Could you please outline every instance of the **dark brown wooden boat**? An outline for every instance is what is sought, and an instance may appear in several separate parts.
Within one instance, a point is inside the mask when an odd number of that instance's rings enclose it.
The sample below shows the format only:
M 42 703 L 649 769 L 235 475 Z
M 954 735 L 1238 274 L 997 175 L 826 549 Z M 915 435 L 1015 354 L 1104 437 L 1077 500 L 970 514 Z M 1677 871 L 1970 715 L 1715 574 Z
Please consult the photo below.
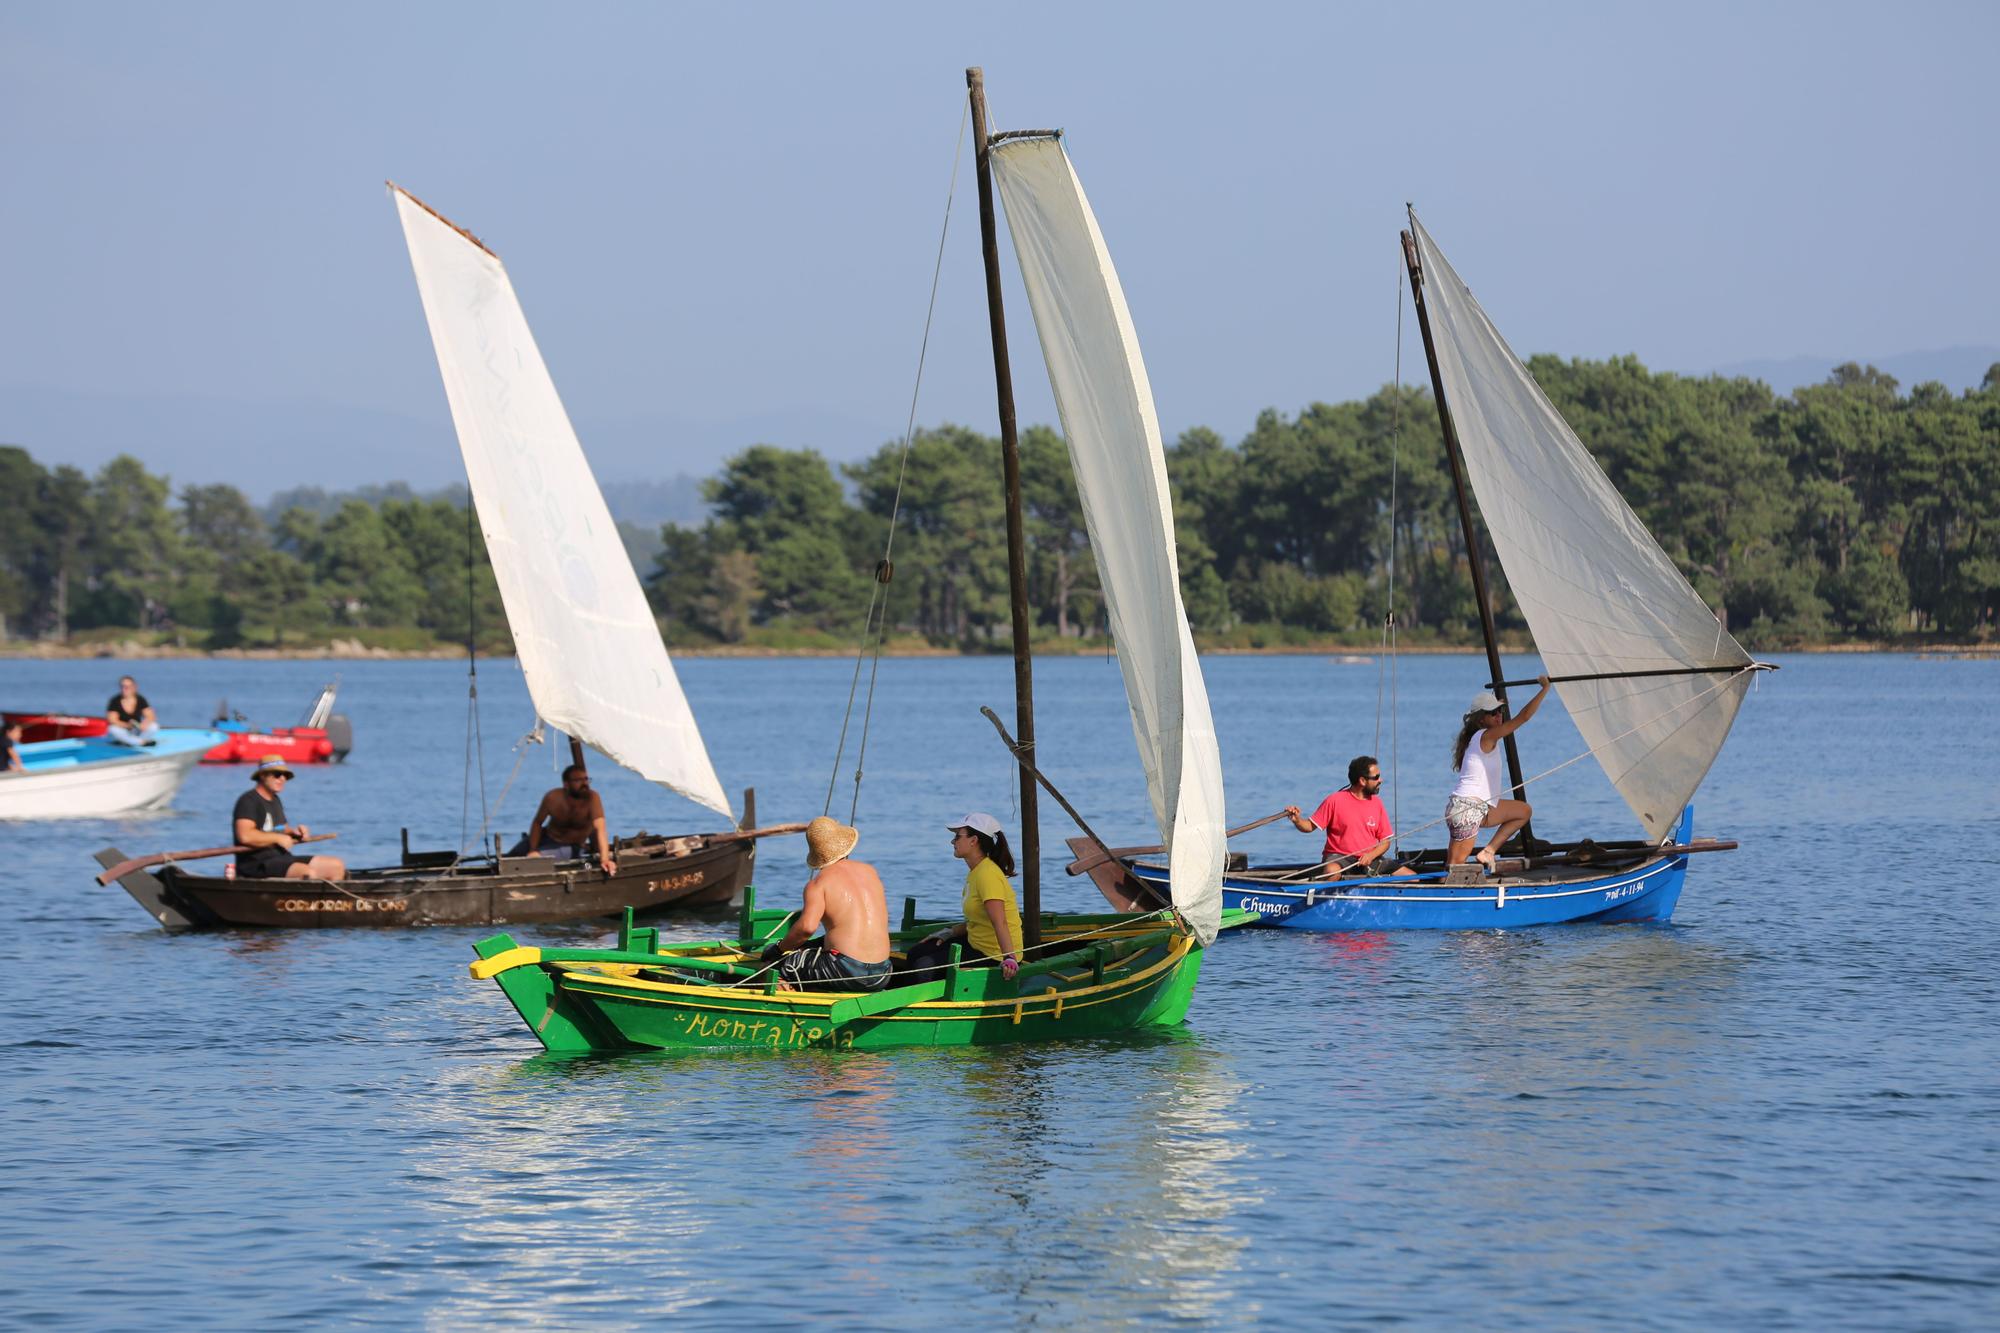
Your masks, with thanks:
M 643 833 L 613 841 L 615 873 L 607 875 L 592 861 L 557 861 L 540 857 L 489 856 L 462 858 L 450 851 L 410 852 L 406 832 L 400 865 L 356 870 L 340 881 L 242 879 L 199 873 L 174 861 L 151 868 L 113 847 L 96 853 L 104 883 L 117 882 L 167 931 L 254 927 L 321 928 L 526 924 L 620 917 L 628 907 L 639 917 L 669 910 L 725 909 L 739 902 L 752 877 L 757 840 L 763 836 L 798 831 L 802 824 L 755 828 L 755 790 L 745 791 L 743 826 L 731 832 L 667 836 Z

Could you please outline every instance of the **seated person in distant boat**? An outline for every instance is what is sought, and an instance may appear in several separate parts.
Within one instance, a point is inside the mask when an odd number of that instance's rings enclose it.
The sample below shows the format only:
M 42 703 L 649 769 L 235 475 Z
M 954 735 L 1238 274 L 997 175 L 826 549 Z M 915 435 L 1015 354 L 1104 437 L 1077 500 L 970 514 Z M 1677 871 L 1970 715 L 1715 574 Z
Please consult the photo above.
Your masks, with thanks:
M 1382 779 L 1378 761 L 1372 755 L 1355 757 L 1348 766 L 1348 786 L 1326 796 L 1308 820 L 1296 805 L 1285 807 L 1292 824 L 1301 832 L 1324 831 L 1323 860 L 1328 870 L 1338 875 L 1413 874 L 1406 866 L 1397 866 L 1390 872 L 1378 864 L 1388 850 L 1395 831 L 1379 795 Z
M 906 952 L 905 973 L 933 973 L 947 966 L 952 945 L 962 944 L 961 964 L 972 966 L 998 965 L 1004 977 L 1012 978 L 1019 967 L 1024 941 L 1017 899 L 1007 877 L 1015 872 L 1015 862 L 999 821 L 990 814 L 973 811 L 947 827 L 952 834 L 953 855 L 968 865 L 962 904 L 965 922 L 932 934 Z
M 294 841 L 310 836 L 306 825 L 289 825 L 281 794 L 294 774 L 279 755 L 265 756 L 252 775 L 253 787 L 236 801 L 232 814 L 232 841 L 249 849 L 236 855 L 236 871 L 239 879 L 301 879 L 340 880 L 347 874 L 343 859 L 332 856 L 301 856 L 293 853 Z
M 130 746 L 153 746 L 159 727 L 154 710 L 147 699 L 137 691 L 135 679 L 129 675 L 120 678 L 120 693 L 111 697 L 107 704 L 107 737 L 114 742 Z
M 507 854 L 553 857 L 559 859 L 587 859 L 594 838 L 600 866 L 607 875 L 616 872 L 601 796 L 591 789 L 586 767 L 573 763 L 562 771 L 563 786 L 547 791 L 535 811 L 528 834 Z
M 0 772 L 23 771 L 25 766 L 18 752 L 23 732 L 22 724 L 16 722 L 8 722 L 0 734 Z
M 787 933 L 763 952 L 761 962 L 776 966 L 782 989 L 879 991 L 888 985 L 891 974 L 888 914 L 883 886 L 872 865 L 850 859 L 859 831 L 822 815 L 807 825 L 808 866 L 817 872 L 805 884 L 802 907 Z M 824 935 L 812 937 L 823 924 Z

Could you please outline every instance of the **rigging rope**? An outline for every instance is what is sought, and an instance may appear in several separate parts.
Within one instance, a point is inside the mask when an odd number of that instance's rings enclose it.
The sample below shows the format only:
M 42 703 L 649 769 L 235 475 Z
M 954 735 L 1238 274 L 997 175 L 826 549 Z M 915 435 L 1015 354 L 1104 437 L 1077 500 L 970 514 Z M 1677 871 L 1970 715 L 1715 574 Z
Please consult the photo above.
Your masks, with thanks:
M 848 824 L 855 823 L 872 717 L 872 707 L 888 620 L 888 588 L 893 575 L 893 548 L 907 468 L 936 303 L 969 110 L 969 99 L 962 109 L 917 366 L 882 559 L 878 562 L 829 783 L 823 814 L 830 814 L 864 660 L 871 660 L 853 778 L 854 782 Z
M 1388 514 L 1389 522 L 1387 604 L 1383 627 L 1381 656 L 1385 659 L 1385 667 L 1378 669 L 1378 692 L 1374 750 L 1379 755 L 1381 747 L 1382 691 L 1383 671 L 1388 675 L 1389 713 L 1391 741 L 1390 756 L 1398 779 L 1391 794 L 1391 828 L 1396 827 L 1399 819 L 1400 769 L 1397 723 L 1398 677 L 1396 602 L 1396 556 L 1400 438 L 1400 410 L 1402 394 L 1401 355 L 1403 340 L 1403 295 L 1404 266 L 1399 261 L 1396 268 L 1396 312 L 1395 369 L 1391 406 L 1391 490 Z
M 462 795 L 459 857 L 466 855 L 472 768 L 476 754 L 482 807 L 481 841 L 483 845 L 490 817 L 487 803 L 483 761 L 483 734 L 479 725 L 476 658 L 476 636 L 477 630 L 474 561 L 475 520 L 473 496 L 468 472 L 466 500 L 466 575 L 468 598 L 468 706 L 467 739 Z
M 1695 703 L 1700 703 L 1727 687 L 1738 678 L 1758 672 L 1760 667 L 1754 663 L 1721 678 L 1707 689 L 1684 700 L 1663 712 L 1641 721 L 1625 731 L 1606 738 L 1603 742 L 1522 781 L 1520 785 L 1523 789 L 1577 763 L 1654 724 Z M 1409 830 L 1411 835 L 1445 822 L 1445 816 L 1441 816 Z M 1399 844 L 1404 834 L 1399 831 L 1395 836 Z

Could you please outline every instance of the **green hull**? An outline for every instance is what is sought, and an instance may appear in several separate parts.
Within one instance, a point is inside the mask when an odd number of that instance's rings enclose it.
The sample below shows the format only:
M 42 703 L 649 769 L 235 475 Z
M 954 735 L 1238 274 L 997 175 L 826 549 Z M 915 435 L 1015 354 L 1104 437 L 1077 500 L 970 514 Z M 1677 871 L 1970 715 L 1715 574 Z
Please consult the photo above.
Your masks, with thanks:
M 1045 959 L 1025 966 L 1011 981 L 992 968 L 951 968 L 940 978 L 874 993 L 781 991 L 755 964 L 755 955 L 786 914 L 757 912 L 746 903 L 739 940 L 661 947 L 653 930 L 625 928 L 616 950 L 522 949 L 504 934 L 479 942 L 473 975 L 493 978 L 546 1048 L 556 1053 L 721 1048 L 873 1050 L 907 1046 L 981 1045 L 1089 1037 L 1182 1023 L 1192 998 L 1204 950 L 1166 914 L 1044 917 Z M 913 942 L 928 927 L 907 914 L 900 939 Z M 1224 926 L 1244 924 L 1251 914 L 1231 913 Z

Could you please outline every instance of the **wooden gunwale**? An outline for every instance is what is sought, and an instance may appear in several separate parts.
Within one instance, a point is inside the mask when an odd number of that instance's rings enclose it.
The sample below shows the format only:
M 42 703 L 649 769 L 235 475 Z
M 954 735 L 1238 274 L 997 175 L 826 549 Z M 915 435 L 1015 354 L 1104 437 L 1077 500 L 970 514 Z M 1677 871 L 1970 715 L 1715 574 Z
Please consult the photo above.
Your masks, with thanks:
M 546 963 L 560 988 L 575 995 L 614 998 L 636 1003 L 740 1014 L 786 1012 L 799 1003 L 830 1010 L 838 1001 L 854 998 L 856 992 L 780 992 L 773 996 L 756 990 L 731 992 L 721 987 L 658 982 L 603 973 L 584 975 L 567 969 L 588 963 Z M 1192 936 L 1175 934 L 1164 958 L 1136 972 L 1080 990 L 966 1000 L 917 1001 L 901 1011 L 869 1017 L 870 1022 L 909 1021 L 976 1021 L 988 1017 L 1004 1017 L 1018 1008 L 1027 1017 L 1038 1017 L 1055 1010 L 1079 1009 L 1120 1000 L 1148 986 L 1162 972 L 1171 972 L 1185 961 L 1193 946 Z M 732 997 L 739 1003 L 698 1003 Z M 938 1011 L 977 1010 L 973 1014 Z

